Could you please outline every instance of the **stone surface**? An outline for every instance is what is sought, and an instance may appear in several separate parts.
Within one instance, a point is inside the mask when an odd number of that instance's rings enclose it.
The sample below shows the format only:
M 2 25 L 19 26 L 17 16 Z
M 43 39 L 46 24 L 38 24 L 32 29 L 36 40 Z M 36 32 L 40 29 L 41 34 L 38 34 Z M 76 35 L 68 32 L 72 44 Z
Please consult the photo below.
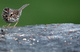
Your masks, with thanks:
M 61 24 L 50 24 L 42 25 L 44 24 L 40 25 L 33 25 L 22 27 L 8 28 L 0 28 L 0 52 L 80 52 L 80 24 L 65 23 Z

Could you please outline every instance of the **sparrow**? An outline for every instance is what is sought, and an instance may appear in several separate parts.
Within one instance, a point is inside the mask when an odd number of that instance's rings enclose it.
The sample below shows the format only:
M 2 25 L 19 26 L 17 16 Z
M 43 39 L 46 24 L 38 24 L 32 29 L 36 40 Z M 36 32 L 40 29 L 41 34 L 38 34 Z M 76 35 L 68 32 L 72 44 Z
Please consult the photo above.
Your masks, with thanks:
M 16 22 L 15 23 L 13 27 L 15 27 L 18 23 L 19 20 L 22 13 L 22 10 L 30 4 L 26 4 L 24 5 L 18 9 L 5 8 L 3 9 L 2 13 L 2 17 L 5 22 L 9 23 L 7 27 L 10 27 L 11 23 L 12 23 Z

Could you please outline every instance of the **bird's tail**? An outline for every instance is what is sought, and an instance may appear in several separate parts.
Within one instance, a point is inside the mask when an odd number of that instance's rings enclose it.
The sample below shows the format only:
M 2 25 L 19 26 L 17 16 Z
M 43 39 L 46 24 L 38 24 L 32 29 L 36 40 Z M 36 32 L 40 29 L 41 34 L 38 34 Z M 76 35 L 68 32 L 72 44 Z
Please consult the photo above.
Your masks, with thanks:
M 22 10 L 30 4 L 26 4 L 24 5 L 18 9 L 21 11 Z

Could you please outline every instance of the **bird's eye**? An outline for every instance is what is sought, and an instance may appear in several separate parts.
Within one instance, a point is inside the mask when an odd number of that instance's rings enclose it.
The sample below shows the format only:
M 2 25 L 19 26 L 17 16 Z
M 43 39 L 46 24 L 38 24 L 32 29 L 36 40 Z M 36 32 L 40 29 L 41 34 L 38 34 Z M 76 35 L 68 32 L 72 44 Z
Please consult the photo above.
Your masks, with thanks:
M 13 14 L 10 15 L 10 16 L 11 17 Z

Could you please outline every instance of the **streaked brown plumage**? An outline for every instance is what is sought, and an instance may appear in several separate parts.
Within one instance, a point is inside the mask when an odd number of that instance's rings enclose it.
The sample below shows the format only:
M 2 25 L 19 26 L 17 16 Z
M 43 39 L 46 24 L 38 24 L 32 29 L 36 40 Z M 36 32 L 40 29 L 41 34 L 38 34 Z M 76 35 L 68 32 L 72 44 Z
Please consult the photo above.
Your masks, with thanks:
M 17 9 L 5 8 L 3 9 L 2 16 L 4 21 L 8 23 L 10 23 L 8 26 L 10 26 L 11 22 L 12 23 L 16 22 L 17 23 L 13 26 L 15 27 L 18 23 L 20 17 L 23 9 L 29 5 L 30 4 L 26 4 L 21 7 L 22 8 Z

